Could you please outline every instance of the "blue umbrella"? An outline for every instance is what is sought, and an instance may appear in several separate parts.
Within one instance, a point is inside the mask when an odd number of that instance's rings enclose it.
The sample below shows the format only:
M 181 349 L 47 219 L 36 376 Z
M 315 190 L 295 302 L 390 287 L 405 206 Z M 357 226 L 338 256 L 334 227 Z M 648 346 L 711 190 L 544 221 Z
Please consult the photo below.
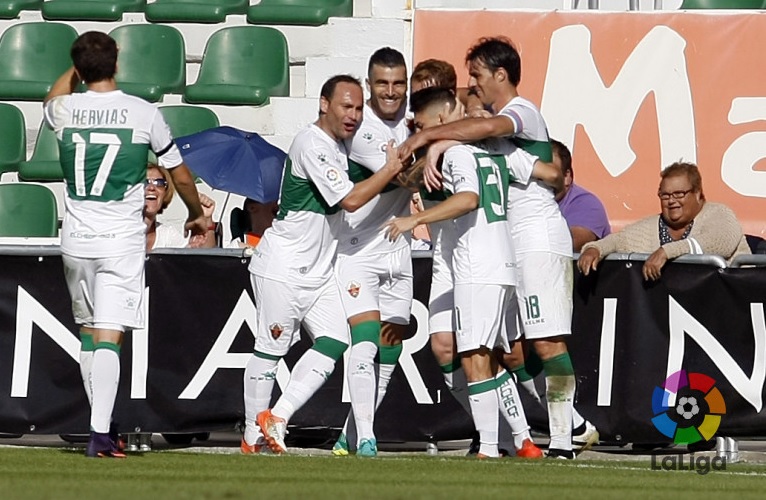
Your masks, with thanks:
M 266 203 L 278 200 L 286 153 L 266 141 L 256 133 L 247 132 L 226 126 L 206 130 L 176 139 L 176 143 L 180 150 L 184 160 L 191 170 L 213 188 L 223 190 L 242 195 L 262 203 Z

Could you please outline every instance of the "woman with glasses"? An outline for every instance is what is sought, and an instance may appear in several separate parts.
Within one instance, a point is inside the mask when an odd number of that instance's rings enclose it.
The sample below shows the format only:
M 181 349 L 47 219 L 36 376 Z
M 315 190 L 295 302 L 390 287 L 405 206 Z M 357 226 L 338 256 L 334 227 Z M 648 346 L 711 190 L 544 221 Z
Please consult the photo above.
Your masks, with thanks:
M 704 195 L 699 168 L 693 163 L 675 162 L 662 172 L 658 196 L 662 213 L 645 218 L 625 227 L 622 231 L 607 236 L 601 240 L 588 243 L 583 247 L 578 266 L 584 275 L 596 270 L 599 262 L 609 253 L 651 253 L 642 268 L 645 280 L 656 280 L 660 278 L 662 268 L 667 261 L 685 254 L 708 254 L 719 255 L 730 261 L 737 255 L 751 253 L 742 230 L 733 211 L 723 204 L 707 202 Z
M 157 217 L 172 201 L 175 191 L 167 170 L 155 164 L 150 163 L 147 168 L 147 177 L 145 183 L 145 194 L 144 219 L 147 226 L 146 235 L 146 250 L 150 251 L 157 248 L 210 248 L 216 246 L 215 233 L 215 227 L 212 217 L 215 206 L 214 200 L 199 192 L 200 201 L 207 223 L 208 231 L 206 235 L 193 236 L 188 240 L 174 227 L 157 221 Z

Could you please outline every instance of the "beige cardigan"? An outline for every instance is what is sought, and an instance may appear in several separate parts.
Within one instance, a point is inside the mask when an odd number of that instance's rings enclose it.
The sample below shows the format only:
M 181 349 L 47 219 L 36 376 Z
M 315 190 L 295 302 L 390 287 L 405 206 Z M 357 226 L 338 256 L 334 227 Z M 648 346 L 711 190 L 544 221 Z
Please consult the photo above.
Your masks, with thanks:
M 687 238 L 662 245 L 670 260 L 685 254 L 710 254 L 723 256 L 729 263 L 737 255 L 751 253 L 745 237 L 733 211 L 723 204 L 706 202 L 700 212 L 694 220 L 694 224 Z M 658 215 L 652 215 L 627 226 L 622 231 L 611 234 L 600 240 L 588 243 L 582 247 L 582 253 L 589 248 L 597 248 L 602 258 L 611 253 L 652 253 L 660 247 Z

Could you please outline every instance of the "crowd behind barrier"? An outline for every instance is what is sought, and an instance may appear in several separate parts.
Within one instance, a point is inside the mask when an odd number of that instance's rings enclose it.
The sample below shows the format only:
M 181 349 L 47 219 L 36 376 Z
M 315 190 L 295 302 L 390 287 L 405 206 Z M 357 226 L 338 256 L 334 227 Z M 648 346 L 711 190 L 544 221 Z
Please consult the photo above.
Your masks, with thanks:
M 602 440 L 621 442 L 657 442 L 666 439 L 653 427 L 652 394 L 668 375 L 680 369 L 711 376 L 726 402 L 726 413 L 721 415 L 719 436 L 766 436 L 766 420 L 761 415 L 766 364 L 766 337 L 762 293 L 766 283 L 766 256 L 743 256 L 728 266 L 722 258 L 713 256 L 684 256 L 670 263 L 659 282 L 644 282 L 639 265 L 645 254 L 610 255 L 596 273 L 586 278 L 576 273 L 571 351 L 578 382 L 577 409 L 601 431 Z M 248 280 L 246 251 L 239 249 L 167 249 L 148 255 L 145 309 L 149 327 L 126 336 L 122 379 L 114 419 L 125 429 L 161 432 L 206 431 L 231 428 L 242 420 L 242 371 L 252 350 L 255 312 Z M 79 346 L 66 295 L 59 250 L 55 247 L 1 246 L 0 295 L 0 432 L 49 434 L 86 432 L 88 425 L 87 405 L 71 405 L 84 398 L 76 360 Z M 430 251 L 419 252 L 414 255 L 415 297 L 410 332 L 376 429 L 381 441 L 435 441 L 469 437 L 472 430 L 471 419 L 450 396 L 428 346 L 425 305 L 430 284 Z M 291 422 L 294 437 L 324 428 L 330 440 L 348 413 L 345 371 L 339 367 L 326 384 Z M 279 368 L 278 385 L 284 387 L 292 364 L 310 344 L 303 340 Z M 547 429 L 545 417 L 534 404 L 526 404 L 532 426 Z M 198 270 L 197 277 L 188 276 L 190 267 Z

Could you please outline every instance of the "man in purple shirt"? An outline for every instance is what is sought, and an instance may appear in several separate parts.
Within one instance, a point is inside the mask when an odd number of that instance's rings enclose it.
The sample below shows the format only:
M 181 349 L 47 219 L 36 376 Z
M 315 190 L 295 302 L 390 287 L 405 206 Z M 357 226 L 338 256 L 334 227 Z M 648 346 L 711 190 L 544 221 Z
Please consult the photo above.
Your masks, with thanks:
M 564 175 L 564 189 L 556 198 L 560 209 L 569 226 L 572 236 L 574 252 L 579 252 L 585 243 L 603 238 L 611 232 L 609 221 L 604 207 L 600 200 L 592 193 L 573 182 L 574 175 L 571 163 L 571 153 L 565 145 L 557 140 L 550 139 L 553 151 L 553 163 L 559 167 Z

